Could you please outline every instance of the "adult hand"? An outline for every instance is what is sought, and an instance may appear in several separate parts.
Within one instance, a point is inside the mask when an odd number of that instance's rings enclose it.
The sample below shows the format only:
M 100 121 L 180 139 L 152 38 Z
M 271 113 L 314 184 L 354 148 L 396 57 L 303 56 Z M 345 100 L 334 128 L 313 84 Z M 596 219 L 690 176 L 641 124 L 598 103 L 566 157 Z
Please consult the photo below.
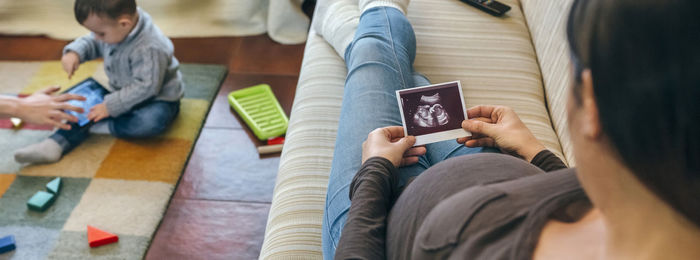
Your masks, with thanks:
M 110 116 L 106 106 L 104 103 L 102 103 L 92 107 L 89 114 L 88 115 L 88 119 L 94 121 L 94 122 L 98 122 L 101 120 Z
M 458 138 L 457 142 L 465 144 L 468 147 L 495 147 L 506 153 L 519 156 L 530 162 L 538 153 L 546 148 L 539 142 L 511 108 L 502 106 L 478 106 L 468 109 L 467 113 L 469 119 L 462 122 L 462 127 L 473 134 L 470 137 Z
M 70 51 L 65 54 L 62 57 L 61 61 L 64 71 L 68 74 L 68 78 L 71 79 L 74 73 L 78 68 L 80 64 L 80 58 L 79 56 L 76 52 Z
M 403 127 L 399 126 L 388 126 L 390 127 L 378 128 L 372 131 L 368 136 L 367 140 L 363 143 L 362 162 L 363 163 L 368 159 L 374 157 L 381 157 L 389 160 L 396 167 L 414 164 L 418 162 L 418 157 L 426 153 L 426 147 L 412 147 L 416 141 L 415 137 L 412 136 L 404 137 Z
M 57 86 L 53 86 L 37 92 L 25 98 L 18 99 L 18 104 L 16 116 L 30 123 L 46 125 L 50 125 L 67 130 L 71 128 L 69 124 L 64 123 L 64 119 L 71 122 L 78 122 L 77 118 L 62 111 L 63 110 L 70 110 L 80 113 L 84 112 L 82 108 L 71 105 L 65 102 L 72 100 L 85 100 L 84 97 L 73 94 L 63 94 L 56 96 L 52 95 L 61 89 Z

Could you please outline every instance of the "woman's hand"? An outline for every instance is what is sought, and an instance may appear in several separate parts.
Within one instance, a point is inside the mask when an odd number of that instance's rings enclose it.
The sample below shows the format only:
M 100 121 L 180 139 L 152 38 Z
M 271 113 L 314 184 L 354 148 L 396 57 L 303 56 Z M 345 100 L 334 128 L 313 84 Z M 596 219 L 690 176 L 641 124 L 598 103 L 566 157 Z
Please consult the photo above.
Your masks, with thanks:
M 458 138 L 457 142 L 465 144 L 468 147 L 495 147 L 506 153 L 516 155 L 521 157 L 529 162 L 540 152 L 546 148 L 539 142 L 511 108 L 502 106 L 478 106 L 468 109 L 467 113 L 469 119 L 462 122 L 462 127 L 473 134 L 470 137 Z
M 378 128 L 369 133 L 367 140 L 363 144 L 362 161 L 363 165 L 367 159 L 374 157 L 382 157 L 389 160 L 396 167 L 414 164 L 418 162 L 418 157 L 426 153 L 426 147 L 412 147 L 416 141 L 415 137 L 412 136 L 404 137 L 403 127 L 399 126 L 389 126 L 391 127 Z
M 56 96 L 52 95 L 61 89 L 57 86 L 53 86 L 37 92 L 25 98 L 18 99 L 17 104 L 16 116 L 30 123 L 46 125 L 50 125 L 67 130 L 71 128 L 69 124 L 64 123 L 64 119 L 71 122 L 76 122 L 79 120 L 74 116 L 70 115 L 61 110 L 70 110 L 80 113 L 84 112 L 82 108 L 71 105 L 65 102 L 72 100 L 85 100 L 84 97 L 73 94 L 63 94 Z

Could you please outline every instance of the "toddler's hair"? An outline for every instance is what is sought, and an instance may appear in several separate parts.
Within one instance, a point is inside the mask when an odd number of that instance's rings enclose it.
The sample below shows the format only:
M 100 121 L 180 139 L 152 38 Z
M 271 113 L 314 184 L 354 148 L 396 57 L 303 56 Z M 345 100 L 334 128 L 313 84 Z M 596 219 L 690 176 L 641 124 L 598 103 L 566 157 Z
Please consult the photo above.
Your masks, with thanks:
M 101 16 L 105 15 L 110 18 L 115 19 L 124 14 L 132 15 L 136 13 L 136 4 L 135 0 L 76 0 L 74 7 L 74 12 L 76 20 L 81 24 L 85 21 L 90 14 L 96 14 Z

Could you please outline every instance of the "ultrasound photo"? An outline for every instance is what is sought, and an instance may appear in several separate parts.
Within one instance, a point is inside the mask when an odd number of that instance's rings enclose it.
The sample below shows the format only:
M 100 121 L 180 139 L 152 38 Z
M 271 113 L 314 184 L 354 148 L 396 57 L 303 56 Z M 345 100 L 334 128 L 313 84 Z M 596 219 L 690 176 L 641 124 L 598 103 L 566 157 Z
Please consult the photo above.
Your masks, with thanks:
M 468 136 L 469 134 L 461 128 L 461 123 L 466 117 L 466 112 L 463 100 L 460 83 L 457 81 L 397 91 L 397 97 L 401 109 L 404 126 L 406 134 L 416 136 L 418 143 L 430 143 L 460 137 Z

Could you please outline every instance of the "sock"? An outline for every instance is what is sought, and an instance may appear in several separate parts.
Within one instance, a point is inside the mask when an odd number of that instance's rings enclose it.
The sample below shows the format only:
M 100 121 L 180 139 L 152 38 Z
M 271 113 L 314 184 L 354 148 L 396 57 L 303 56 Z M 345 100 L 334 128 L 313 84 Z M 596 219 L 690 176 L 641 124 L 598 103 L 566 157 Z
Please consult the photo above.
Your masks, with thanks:
M 319 0 L 314 15 L 314 30 L 332 45 L 341 58 L 344 58 L 346 49 L 352 41 L 359 22 L 360 11 L 357 4 L 357 0 Z
M 406 15 L 408 5 L 410 1 L 408 0 L 359 0 L 359 6 L 362 13 L 371 8 L 381 6 L 393 7 L 397 9 Z
M 20 149 L 16 151 L 14 156 L 16 161 L 22 163 L 51 163 L 56 162 L 62 157 L 63 149 L 54 139 L 48 138 L 43 141 L 39 143 L 33 144 L 26 147 Z
M 109 126 L 108 121 L 103 121 L 99 122 L 90 127 L 89 132 L 93 134 L 101 134 L 106 135 L 111 134 Z

